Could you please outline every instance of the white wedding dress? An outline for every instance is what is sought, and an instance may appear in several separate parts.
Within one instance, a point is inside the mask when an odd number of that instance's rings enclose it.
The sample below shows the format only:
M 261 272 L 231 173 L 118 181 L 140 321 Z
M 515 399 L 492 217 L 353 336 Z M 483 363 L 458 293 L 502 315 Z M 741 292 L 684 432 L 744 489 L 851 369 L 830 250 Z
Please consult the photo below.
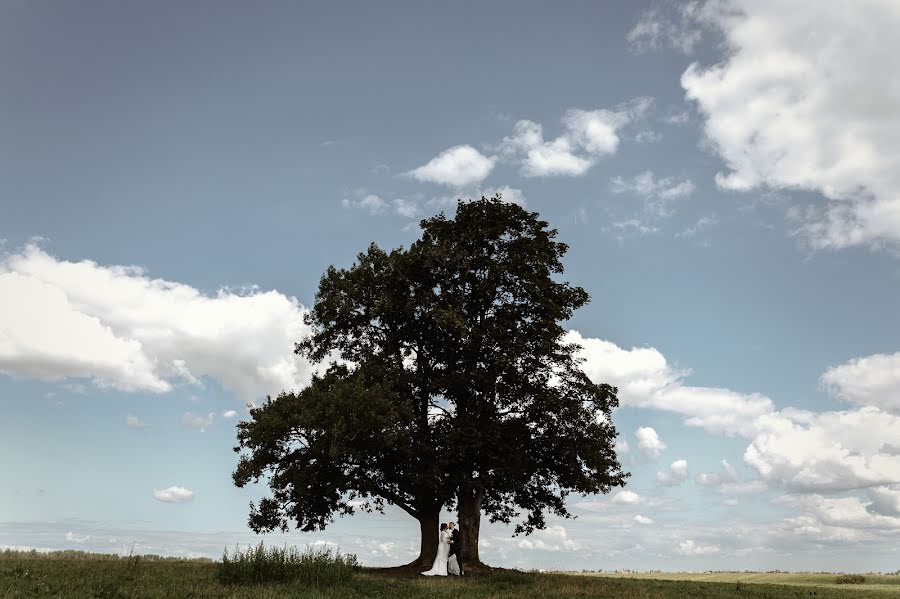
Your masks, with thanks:
M 446 531 L 441 531 L 440 534 L 437 555 L 432 567 L 429 571 L 421 573 L 427 576 L 447 576 L 448 574 L 449 535 Z

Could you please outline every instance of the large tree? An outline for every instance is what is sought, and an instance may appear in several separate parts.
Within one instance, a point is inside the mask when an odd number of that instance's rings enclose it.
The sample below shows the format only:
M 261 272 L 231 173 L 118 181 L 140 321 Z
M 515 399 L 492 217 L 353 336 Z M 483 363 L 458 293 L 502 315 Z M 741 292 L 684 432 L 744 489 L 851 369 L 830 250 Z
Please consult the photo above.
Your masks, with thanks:
M 335 516 L 396 505 L 421 522 L 421 549 L 417 563 L 430 564 L 436 551 L 438 518 L 442 509 L 457 506 L 467 562 L 479 562 L 478 541 L 481 516 L 507 523 L 517 520 L 516 533 L 544 528 L 546 512 L 570 518 L 565 502 L 568 493 L 605 493 L 626 481 L 613 448 L 616 432 L 609 415 L 617 403 L 616 388 L 591 382 L 579 367 L 576 345 L 564 343 L 562 323 L 589 300 L 585 290 L 558 280 L 567 247 L 538 215 L 496 198 L 459 203 L 453 220 L 441 215 L 421 221 L 422 236 L 408 248 L 386 252 L 372 244 L 349 269 L 329 268 L 323 276 L 308 321 L 314 332 L 297 344 L 296 352 L 329 368 L 302 391 L 282 394 L 251 411 L 251 419 L 238 426 L 240 459 L 233 478 L 238 486 L 267 477 L 272 495 L 251 506 L 249 525 L 258 532 L 295 525 L 304 530 L 323 529 Z

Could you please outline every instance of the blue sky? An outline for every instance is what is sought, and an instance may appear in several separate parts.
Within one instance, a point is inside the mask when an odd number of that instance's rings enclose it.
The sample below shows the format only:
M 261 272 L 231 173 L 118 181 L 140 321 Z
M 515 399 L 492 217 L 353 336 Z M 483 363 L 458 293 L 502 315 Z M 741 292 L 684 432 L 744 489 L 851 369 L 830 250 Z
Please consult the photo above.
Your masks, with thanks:
M 502 526 L 485 526 L 483 556 L 489 563 L 542 568 L 897 570 L 900 529 L 900 176 L 900 67 L 895 36 L 900 14 L 892 1 L 834 4 L 730 0 L 686 3 L 379 3 L 241 3 L 0 2 L 0 465 L 0 546 L 120 551 L 125 544 L 153 553 L 218 556 L 224 546 L 255 541 L 245 526 L 248 504 L 264 490 L 232 488 L 234 425 L 249 401 L 305 384 L 312 368 L 290 352 L 322 273 L 329 265 L 346 266 L 372 240 L 386 248 L 407 245 L 418 236 L 418 220 L 493 191 L 540 213 L 569 245 L 565 275 L 593 298 L 566 326 L 583 343 L 588 375 L 620 387 L 620 457 L 633 474 L 623 494 L 570 499 L 577 520 L 551 520 L 549 529 L 523 539 Z M 337 544 L 371 564 L 397 564 L 415 556 L 417 523 L 394 511 L 339 520 L 323 533 L 270 536 L 270 542 Z

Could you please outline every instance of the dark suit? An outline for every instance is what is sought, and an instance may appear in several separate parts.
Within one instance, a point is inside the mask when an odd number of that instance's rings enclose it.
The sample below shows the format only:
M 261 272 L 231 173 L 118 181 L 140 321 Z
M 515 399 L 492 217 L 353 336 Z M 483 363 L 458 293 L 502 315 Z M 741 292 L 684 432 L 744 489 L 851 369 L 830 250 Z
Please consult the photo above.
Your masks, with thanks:
M 448 557 L 456 556 L 461 575 L 463 574 L 463 570 L 461 550 L 461 534 L 458 529 L 454 528 L 451 533 L 449 553 Z

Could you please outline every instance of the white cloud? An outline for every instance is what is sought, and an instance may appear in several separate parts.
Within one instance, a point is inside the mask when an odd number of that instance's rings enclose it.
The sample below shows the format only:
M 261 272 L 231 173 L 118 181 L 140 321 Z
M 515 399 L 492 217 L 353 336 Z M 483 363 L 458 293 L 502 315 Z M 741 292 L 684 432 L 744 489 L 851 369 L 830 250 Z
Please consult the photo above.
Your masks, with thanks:
M 717 492 L 728 495 L 742 495 L 758 493 L 765 491 L 769 486 L 762 480 L 741 480 L 736 470 L 730 463 L 723 459 L 721 461 L 722 471 L 719 473 L 700 473 L 694 478 L 697 484 L 715 489 Z
M 630 448 L 628 442 L 623 438 L 617 438 L 615 442 L 614 447 L 615 451 L 620 454 L 625 454 L 629 452 Z
M 678 486 L 688 479 L 688 464 L 686 460 L 681 459 L 672 463 L 668 472 L 657 472 L 656 483 L 663 486 Z
M 618 504 L 633 505 L 641 503 L 643 499 L 638 493 L 628 490 L 620 490 L 613 496 L 611 501 Z
M 519 164 L 521 175 L 528 177 L 561 176 L 580 176 L 587 172 L 598 158 L 613 154 L 617 151 L 620 141 L 619 131 L 628 124 L 643 117 L 652 104 L 652 98 L 640 97 L 619 105 L 613 109 L 586 110 L 575 108 L 569 109 L 562 117 L 564 132 L 553 140 L 545 140 L 542 125 L 530 120 L 520 120 L 515 124 L 512 135 L 505 137 L 499 147 L 500 155 Z
M 196 415 L 190 412 L 185 412 L 182 417 L 181 421 L 182 425 L 198 429 L 200 432 L 204 432 L 212 423 L 215 417 L 215 413 L 211 412 L 204 416 L 200 415 Z
M 367 194 L 362 197 L 355 200 L 351 199 L 346 199 L 342 200 L 342 204 L 346 207 L 355 207 L 367 210 L 371 213 L 374 214 L 382 212 L 386 210 L 388 206 L 387 202 L 379 196 L 374 194 Z
M 687 540 L 679 543 L 678 547 L 676 550 L 679 554 L 687 556 L 697 556 L 714 554 L 719 553 L 720 547 L 716 545 L 700 545 L 691 540 Z
M 637 53 L 660 50 L 666 47 L 672 47 L 685 54 L 691 54 L 702 38 L 702 31 L 695 21 L 697 14 L 701 11 L 702 3 L 693 2 L 677 2 L 656 6 L 644 12 L 639 20 L 626 36 L 631 50 Z
M 196 385 L 207 376 L 245 400 L 253 401 L 267 394 L 303 387 L 309 380 L 314 367 L 293 353 L 294 343 L 306 335 L 310 328 L 303 322 L 304 308 L 293 298 L 275 291 L 263 292 L 253 289 L 241 294 L 225 289 L 208 295 L 185 284 L 150 278 L 142 269 L 132 266 L 103 266 L 91 261 L 71 262 L 57 259 L 32 244 L 20 253 L 6 256 L 0 263 L 0 365 L 0 372 L 15 376 L 53 380 L 73 378 L 90 380 L 96 387 L 111 387 L 126 391 L 168 392 L 177 384 Z
M 900 444 L 900 417 L 883 412 L 874 407 L 864 407 L 853 411 L 832 411 L 817 413 L 788 408 L 759 418 L 756 423 L 758 430 L 744 454 L 745 462 L 756 469 L 765 480 L 797 492 L 832 492 L 900 483 L 900 456 L 882 452 L 885 444 Z
M 420 181 L 429 182 L 456 187 L 463 187 L 481 182 L 489 175 L 495 165 L 495 158 L 482 155 L 478 150 L 468 145 L 461 145 L 446 149 L 426 164 L 411 171 L 407 174 Z
M 233 410 L 226 410 L 222 415 L 223 418 L 228 419 L 232 419 L 237 417 L 238 415 L 237 411 Z
M 634 117 L 634 111 L 627 110 L 623 111 L 596 110 L 588 111 L 577 109 L 570 109 L 564 116 L 562 121 L 569 133 L 569 138 L 591 155 L 600 156 L 614 154 L 617 150 L 620 141 L 616 131 L 630 122 Z M 642 113 L 649 107 L 648 103 L 638 110 Z
M 789 495 L 779 498 L 776 502 L 800 509 L 813 518 L 822 525 L 829 527 L 849 529 L 893 529 L 900 530 L 900 518 L 895 515 L 885 515 L 869 508 L 859 497 L 827 498 L 817 494 L 807 495 Z
M 691 195 L 696 188 L 690 178 L 679 181 L 672 177 L 657 179 L 652 171 L 646 170 L 629 179 L 614 176 L 610 181 L 610 188 L 613 193 L 618 194 L 627 192 L 641 197 L 645 204 L 645 211 L 656 217 L 661 218 L 671 215 L 671 201 Z
M 521 154 L 522 175 L 528 177 L 557 176 L 578 176 L 584 174 L 593 164 L 592 158 L 576 155 L 576 145 L 568 136 L 561 136 L 552 141 L 544 141 L 541 125 L 528 120 L 522 120 L 515 123 L 513 135 L 504 138 L 502 148 L 506 154 Z
M 65 541 L 82 544 L 90 540 L 91 536 L 89 535 L 80 536 L 69 530 L 65 535 Z
M 712 432 L 752 435 L 756 430 L 755 423 L 757 417 L 774 412 L 774 405 L 771 400 L 758 394 L 741 394 L 725 389 L 683 386 L 682 381 L 691 371 L 671 366 L 657 349 L 644 347 L 626 350 L 611 342 L 600 339 L 583 337 L 578 331 L 568 331 L 564 342 L 580 344 L 582 349 L 579 355 L 585 360 L 581 367 L 592 381 L 616 385 L 621 406 L 627 406 L 658 409 L 683 415 L 687 425 L 702 427 Z
M 730 463 L 723 459 L 720 463 L 722 467 L 722 473 L 699 473 L 695 479 L 695 482 L 703 486 L 717 487 L 727 483 L 737 482 L 739 478 L 736 470 Z
M 401 216 L 412 219 L 418 218 L 422 213 L 419 203 L 413 200 L 398 198 L 393 201 L 395 211 Z
M 633 520 L 638 524 L 645 525 L 649 525 L 654 523 L 654 520 L 648 517 L 639 514 L 634 516 Z
M 634 348 L 626 350 L 604 340 L 584 338 L 576 331 L 569 331 L 564 341 L 582 344 L 583 369 L 593 381 L 618 386 L 621 405 L 656 409 L 682 415 L 686 425 L 700 427 L 712 433 L 741 436 L 749 440 L 743 460 L 759 474 L 760 480 L 722 482 L 720 492 L 753 493 L 765 490 L 768 485 L 776 485 L 797 492 L 831 492 L 899 484 L 900 477 L 900 417 L 869 405 L 855 410 L 814 412 L 789 408 L 777 410 L 770 398 L 757 394 L 744 394 L 725 389 L 685 386 L 682 382 L 687 372 L 671 367 L 663 355 L 653 348 Z
M 734 0 L 710 3 L 698 15 L 699 22 L 723 33 L 727 53 L 721 63 L 707 67 L 692 63 L 680 79 L 688 97 L 695 102 L 705 117 L 705 134 L 729 170 L 716 176 L 718 184 L 728 190 L 750 190 L 759 187 L 818 191 L 827 198 L 824 209 L 805 212 L 806 223 L 800 228 L 813 248 L 841 248 L 857 245 L 900 245 L 900 171 L 896 167 L 896 157 L 900 152 L 900 86 L 896 85 L 896 73 L 900 72 L 900 55 L 889 41 L 900 28 L 900 4 L 892 0 L 872 0 L 854 4 L 851 11 L 843 4 L 810 0 L 787 3 L 771 0 Z
M 875 406 L 890 412 L 900 413 L 900 352 L 892 354 L 877 354 L 854 359 L 826 371 L 821 377 L 821 382 L 832 394 L 842 399 L 864 406 Z
M 654 428 L 650 427 L 639 427 L 634 434 L 638 441 L 638 449 L 645 455 L 653 459 L 659 458 L 661 451 L 665 449 L 666 445 L 662 442 Z
M 566 529 L 562 526 L 549 526 L 542 530 L 538 530 L 528 537 L 524 538 L 518 542 L 517 546 L 522 549 L 531 550 L 558 551 L 575 551 L 579 549 L 579 545 L 569 537 Z
M 153 490 L 153 497 L 159 501 L 169 503 L 181 503 L 191 501 L 194 497 L 195 493 L 181 486 L 175 485 L 162 490 Z
M 126 425 L 130 428 L 139 429 L 145 429 L 151 426 L 147 423 L 142 421 L 137 417 L 133 415 L 128 415 L 126 418 Z

